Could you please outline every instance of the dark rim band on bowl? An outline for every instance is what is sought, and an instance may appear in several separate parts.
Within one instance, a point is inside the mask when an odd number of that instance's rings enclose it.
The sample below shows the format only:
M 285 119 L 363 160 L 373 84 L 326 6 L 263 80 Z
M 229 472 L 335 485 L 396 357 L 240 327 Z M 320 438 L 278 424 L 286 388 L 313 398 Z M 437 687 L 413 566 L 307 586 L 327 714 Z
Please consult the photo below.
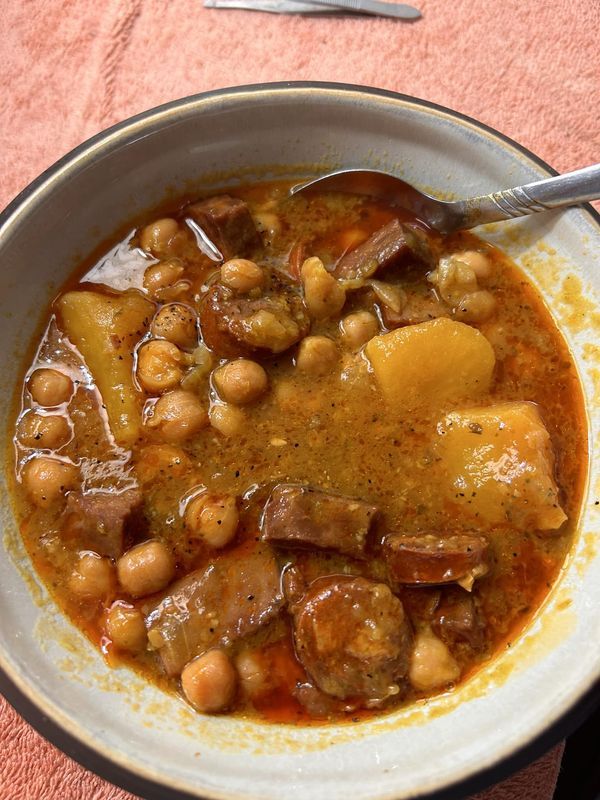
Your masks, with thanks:
M 211 99 L 232 98 L 245 93 L 274 93 L 281 94 L 310 91 L 326 93 L 359 94 L 375 99 L 379 97 L 399 101 L 419 109 L 432 110 L 469 125 L 504 143 L 550 175 L 557 175 L 556 171 L 526 148 L 496 130 L 465 115 L 430 102 L 390 91 L 354 85 L 322 82 L 280 82 L 240 86 L 206 92 L 161 105 L 125 120 L 88 139 L 59 160 L 26 187 L 0 215 L 0 236 L 23 205 L 29 202 L 40 189 L 70 167 L 75 169 L 81 157 L 94 154 L 94 150 L 121 134 L 134 141 L 137 137 L 136 127 L 166 113 L 174 114 Z M 115 763 L 103 753 L 102 749 L 86 742 L 46 715 L 41 706 L 36 705 L 35 693 L 22 690 L 0 665 L 0 691 L 17 712 L 42 735 L 69 756 L 107 780 L 150 800 L 163 800 L 167 797 L 177 800 L 198 800 L 199 796 L 177 790 L 144 775 L 133 768 L 129 769 Z M 485 788 L 534 760 L 572 731 L 600 704 L 600 679 L 598 679 L 560 719 L 515 752 L 481 771 L 446 788 L 430 793 L 412 795 L 423 800 L 455 800 Z M 600 215 L 591 205 L 580 206 L 600 228 Z M 211 793 L 211 798 L 232 798 L 232 792 Z

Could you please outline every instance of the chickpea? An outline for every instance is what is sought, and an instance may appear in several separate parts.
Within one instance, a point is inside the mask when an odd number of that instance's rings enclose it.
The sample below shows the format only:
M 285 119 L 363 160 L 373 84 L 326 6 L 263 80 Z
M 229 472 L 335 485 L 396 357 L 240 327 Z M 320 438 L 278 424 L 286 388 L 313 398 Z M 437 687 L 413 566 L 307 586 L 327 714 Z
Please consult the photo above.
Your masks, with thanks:
M 214 363 L 214 357 L 210 350 L 203 344 L 199 344 L 194 350 L 192 354 L 194 363 L 200 368 L 204 370 L 205 374 L 209 373 Z
M 441 298 L 451 306 L 456 306 L 466 294 L 477 291 L 478 287 L 477 278 L 472 268 L 453 256 L 440 258 L 436 271 L 435 270 L 427 275 L 428 281 L 434 284 L 437 288 Z
M 309 336 L 301 341 L 296 358 L 296 366 L 300 371 L 313 376 L 322 376 L 330 372 L 338 360 L 339 356 L 337 348 L 334 342 L 326 336 Z
M 143 614 L 133 606 L 122 601 L 115 601 L 107 612 L 105 628 L 107 635 L 118 649 L 131 653 L 139 653 L 146 649 L 147 643 L 147 634 Z
M 243 431 L 247 422 L 246 416 L 241 409 L 233 405 L 226 403 L 213 404 L 209 411 L 210 425 L 226 437 L 237 435 Z
M 74 464 L 46 456 L 38 456 L 29 460 L 24 466 L 22 476 L 24 486 L 34 504 L 42 508 L 48 507 L 60 499 L 71 489 L 76 485 L 78 478 L 78 471 Z
M 68 584 L 70 591 L 80 599 L 97 600 L 105 600 L 113 594 L 115 586 L 114 568 L 109 558 L 102 557 L 96 553 L 88 551 L 84 551 L 79 554 L 79 559 L 74 570 L 71 575 Z
M 273 239 L 281 230 L 281 224 L 278 216 L 274 213 L 267 211 L 261 211 L 255 213 L 253 216 L 254 221 L 259 231 L 268 235 L 267 236 L 269 241 Z
M 141 483 L 148 484 L 159 478 L 181 477 L 190 469 L 191 465 L 190 459 L 182 449 L 176 446 L 167 444 L 146 446 L 141 452 L 136 465 L 136 474 Z
M 459 678 L 461 670 L 458 664 L 443 641 L 437 637 L 429 630 L 424 630 L 416 634 L 408 675 L 410 682 L 416 689 L 426 691 L 452 683 Z
M 204 493 L 193 498 L 187 505 L 185 511 L 185 524 L 190 531 L 204 540 L 207 545 L 214 548 L 222 548 L 230 542 L 236 534 L 239 522 L 239 517 L 235 497 L 225 495 L 221 496 Z
M 131 597 L 139 597 L 155 593 L 165 588 L 173 579 L 175 572 L 175 563 L 172 555 L 163 542 L 156 540 L 150 540 L 134 546 L 117 560 L 117 575 L 121 586 Z
M 198 338 L 196 323 L 196 314 L 190 307 L 179 303 L 174 303 L 163 306 L 157 313 L 152 323 L 151 330 L 154 336 L 162 338 L 184 349 L 191 349 L 197 346 Z
M 202 713 L 218 713 L 226 710 L 234 699 L 236 688 L 236 672 L 227 654 L 222 649 L 213 649 L 195 658 L 186 664 L 181 675 L 181 682 L 183 693 L 192 706 Z
M 73 393 L 73 383 L 70 377 L 59 371 L 51 368 L 41 368 L 34 371 L 29 379 L 28 384 L 29 391 L 34 401 L 42 406 L 54 407 L 69 401 Z
M 214 385 L 223 400 L 234 405 L 244 405 L 254 402 L 266 392 L 268 387 L 268 379 L 265 370 L 256 362 L 245 359 L 237 359 L 226 364 L 216 370 L 213 374 Z
M 181 380 L 184 374 L 184 359 L 183 354 L 175 344 L 165 340 L 152 340 L 139 347 L 137 361 L 137 377 L 142 388 L 153 394 L 158 394 L 175 388 Z
M 221 267 L 221 282 L 225 285 L 239 292 L 245 293 L 262 286 L 264 282 L 264 274 L 262 269 L 255 263 L 246 259 L 236 258 L 225 262 Z
M 268 689 L 270 684 L 269 675 L 260 652 L 249 650 L 244 650 L 235 658 L 235 666 L 237 670 L 242 690 L 245 695 L 251 698 L 257 697 L 264 693 Z
M 373 314 L 367 311 L 359 311 L 346 316 L 340 323 L 340 327 L 343 339 L 346 345 L 353 350 L 358 350 L 372 338 L 380 333 L 378 320 Z
M 157 256 L 165 253 L 168 249 L 168 245 L 179 230 L 179 226 L 176 220 L 169 218 L 163 218 L 157 220 L 143 228 L 140 233 L 140 245 L 143 250 Z
M 475 274 L 476 278 L 483 279 L 490 277 L 492 269 L 490 260 L 485 254 L 477 251 L 462 251 L 453 254 L 453 258 L 468 266 Z
M 173 285 L 184 272 L 184 268 L 182 264 L 174 260 L 159 263 L 151 266 L 146 269 L 144 274 L 143 283 L 144 287 L 154 299 L 160 299 L 164 290 Z
M 493 315 L 496 305 L 496 301 L 493 295 L 487 290 L 479 290 L 465 295 L 459 303 L 455 313 L 456 318 L 462 321 L 471 322 L 482 322 L 487 320 Z
M 368 283 L 380 303 L 398 314 L 405 308 L 408 299 L 405 291 L 400 287 L 378 280 L 370 280 Z
M 208 414 L 200 400 L 194 393 L 185 390 L 177 389 L 161 396 L 154 406 L 152 414 L 146 422 L 147 427 L 158 430 L 165 441 L 172 443 L 179 443 L 192 436 L 208 424 Z
M 344 306 L 346 298 L 346 291 L 331 274 L 327 272 L 320 258 L 313 257 L 305 260 L 301 269 L 301 278 L 303 286 L 305 303 L 309 313 L 314 319 L 325 319 L 337 315 Z
M 22 417 L 19 423 L 17 436 L 20 442 L 26 447 L 42 449 L 58 449 L 68 442 L 72 435 L 68 421 L 65 417 L 58 415 L 41 415 L 31 411 Z
M 214 365 L 214 357 L 211 352 L 203 343 L 197 346 L 191 354 L 194 366 L 187 372 L 181 382 L 181 388 L 199 393 L 207 390 L 207 381 Z
M 301 334 L 300 328 L 297 320 L 280 306 L 279 308 L 274 307 L 270 310 L 265 308 L 258 309 L 245 318 L 243 324 L 247 340 L 254 347 L 269 350 L 273 353 L 280 353 L 286 350 L 297 341 Z

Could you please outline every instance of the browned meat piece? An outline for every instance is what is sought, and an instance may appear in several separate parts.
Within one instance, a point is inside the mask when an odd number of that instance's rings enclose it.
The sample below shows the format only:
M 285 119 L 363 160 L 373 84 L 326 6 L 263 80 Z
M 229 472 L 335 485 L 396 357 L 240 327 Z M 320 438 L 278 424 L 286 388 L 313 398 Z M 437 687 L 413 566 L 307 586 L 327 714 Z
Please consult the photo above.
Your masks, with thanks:
M 249 210 L 245 202 L 239 199 L 226 195 L 219 195 L 189 206 L 185 211 L 201 227 L 208 237 L 219 249 L 225 261 L 237 256 L 244 256 L 260 245 L 260 238 Z
M 403 586 L 399 593 L 406 612 L 415 627 L 423 627 L 430 623 L 434 617 L 435 612 L 440 603 L 441 597 L 441 587 L 437 586 Z
M 354 280 L 370 277 L 376 272 L 394 265 L 407 255 L 411 255 L 419 261 L 429 264 L 432 259 L 426 234 L 420 230 L 405 225 L 394 219 L 373 234 L 364 242 L 340 259 L 335 268 L 333 273 L 335 277 L 348 280 Z
M 265 507 L 262 526 L 262 539 L 281 545 L 314 547 L 337 550 L 341 553 L 357 558 L 364 558 L 366 539 L 378 509 L 362 500 L 329 494 L 306 486 L 280 484 L 274 488 Z
M 381 304 L 381 313 L 385 327 L 390 330 L 400 327 L 417 324 L 442 317 L 450 317 L 450 310 L 444 302 L 436 298 L 432 292 L 425 294 L 407 291 L 407 302 L 400 312 L 396 312 L 387 305 Z
M 276 354 L 285 351 L 305 336 L 309 332 L 310 322 L 301 298 L 294 290 L 284 287 L 257 299 L 236 296 L 233 290 L 221 285 L 213 285 L 200 301 L 200 324 L 204 342 L 218 357 L 231 358 L 243 356 Z
M 327 694 L 337 698 L 360 700 L 362 704 L 374 705 L 399 692 L 398 682 L 406 675 L 411 646 L 412 632 L 401 602 L 386 585 L 361 578 L 335 576 L 316 580 L 297 608 L 294 617 L 294 639 L 298 658 L 317 687 Z
M 484 637 L 484 627 L 477 610 L 473 596 L 460 588 L 444 590 L 444 594 L 434 614 L 432 626 L 437 635 L 450 645 L 458 641 L 466 641 L 473 649 L 478 649 L 482 646 Z
M 219 557 L 207 567 L 193 572 L 174 584 L 167 595 L 147 616 L 148 636 L 151 645 L 159 651 L 167 675 L 178 675 L 189 660 L 213 647 L 226 645 L 256 631 L 278 614 L 283 602 L 280 585 L 280 572 L 269 545 L 261 545 L 242 558 L 239 553 L 230 553 Z
M 383 546 L 383 552 L 393 578 L 400 583 L 411 584 L 442 584 L 452 582 L 460 582 L 470 589 L 475 578 L 484 575 L 488 569 L 486 561 L 488 542 L 484 537 L 470 534 L 458 534 L 443 536 L 435 534 L 422 534 L 414 536 L 395 534 L 386 537 Z
M 129 489 L 121 492 L 98 492 L 85 494 L 78 491 L 69 492 L 64 513 L 63 535 L 77 540 L 77 547 L 84 550 L 89 549 L 103 556 L 119 558 L 124 550 L 124 538 L 126 529 L 140 526 L 140 514 L 142 503 L 142 492 L 138 489 Z
M 293 695 L 303 707 L 307 710 L 311 717 L 325 719 L 337 716 L 342 713 L 351 711 L 358 707 L 359 703 L 353 703 L 336 698 L 326 694 L 318 689 L 310 683 L 304 682 L 297 685 L 293 691 Z

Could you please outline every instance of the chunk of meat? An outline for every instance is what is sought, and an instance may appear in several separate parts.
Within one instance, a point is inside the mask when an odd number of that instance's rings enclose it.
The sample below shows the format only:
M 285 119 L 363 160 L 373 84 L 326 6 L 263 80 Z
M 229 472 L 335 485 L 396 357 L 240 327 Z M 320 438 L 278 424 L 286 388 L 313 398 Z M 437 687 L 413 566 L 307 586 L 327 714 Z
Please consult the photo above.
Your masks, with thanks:
M 316 580 L 294 613 L 294 639 L 298 658 L 317 687 L 326 694 L 343 699 L 350 698 L 360 700 L 363 704 L 374 705 L 400 692 L 398 683 L 406 676 L 412 638 L 411 629 L 402 604 L 387 585 L 360 578 L 336 576 Z
M 433 293 L 425 293 L 406 290 L 406 304 L 399 312 L 382 303 L 381 308 L 381 314 L 385 327 L 390 330 L 405 326 L 418 324 L 436 319 L 440 317 L 450 317 L 450 310 L 443 301 L 437 299 Z
M 445 591 L 433 615 L 432 626 L 433 630 L 443 641 L 452 646 L 458 641 L 465 641 L 474 649 L 480 649 L 483 644 L 484 634 L 484 626 L 480 617 L 472 595 L 459 588 L 451 588 Z
M 400 260 L 409 255 L 421 262 L 429 264 L 432 258 L 427 237 L 423 231 L 405 225 L 394 219 L 373 234 L 364 242 L 342 257 L 336 265 L 333 274 L 338 278 L 348 280 L 358 280 L 370 277 L 376 272 L 397 264 Z
M 464 584 L 472 583 L 475 578 L 486 574 L 488 567 L 486 562 L 488 543 L 484 537 L 470 534 L 456 534 L 444 536 L 426 533 L 413 536 L 398 534 L 387 535 L 383 544 L 383 552 L 388 564 L 391 576 L 398 582 L 405 584 L 441 584 L 460 581 Z
M 436 454 L 443 472 L 442 491 L 448 504 L 454 509 L 454 513 L 491 525 L 509 523 L 519 529 L 555 530 L 561 526 L 567 518 L 559 503 L 559 492 L 554 477 L 554 456 L 549 434 L 534 403 L 518 401 L 497 404 L 488 407 L 457 410 L 446 415 L 437 425 L 439 437 L 436 446 Z
M 63 517 L 63 535 L 77 540 L 77 547 L 81 550 L 91 550 L 101 556 L 106 556 L 117 559 L 124 553 L 124 542 L 126 529 L 141 526 L 142 493 L 139 489 L 133 488 L 118 492 L 103 492 L 85 493 L 74 491 L 69 493 Z
M 301 298 L 295 291 L 289 288 L 283 288 L 259 298 L 237 297 L 233 290 L 220 285 L 215 285 L 209 289 L 200 302 L 200 325 L 205 344 L 219 357 L 232 358 L 244 356 L 276 354 L 285 351 L 305 336 L 310 329 L 310 321 Z
M 308 682 L 301 682 L 293 689 L 293 695 L 296 699 L 308 712 L 312 718 L 327 719 L 337 716 L 342 713 L 347 713 L 357 708 L 359 704 L 346 701 L 333 697 L 321 691 L 312 684 Z
M 211 241 L 218 247 L 225 261 L 237 256 L 243 256 L 251 252 L 260 245 L 260 238 L 246 202 L 228 195 L 219 195 L 194 204 L 189 206 L 185 211 L 203 230 Z
M 279 545 L 316 547 L 324 549 L 332 549 L 356 558 L 364 558 L 366 539 L 378 511 L 376 507 L 361 500 L 330 494 L 306 486 L 281 484 L 274 488 L 265 506 L 262 527 L 262 539 Z
M 147 615 L 148 638 L 151 644 L 159 653 L 168 676 L 178 675 L 189 660 L 213 647 L 225 646 L 256 631 L 271 620 L 278 614 L 283 602 L 280 584 L 280 572 L 271 549 L 266 545 L 262 545 L 242 557 L 234 552 L 221 556 L 206 567 L 193 572 L 173 585 L 166 596 Z

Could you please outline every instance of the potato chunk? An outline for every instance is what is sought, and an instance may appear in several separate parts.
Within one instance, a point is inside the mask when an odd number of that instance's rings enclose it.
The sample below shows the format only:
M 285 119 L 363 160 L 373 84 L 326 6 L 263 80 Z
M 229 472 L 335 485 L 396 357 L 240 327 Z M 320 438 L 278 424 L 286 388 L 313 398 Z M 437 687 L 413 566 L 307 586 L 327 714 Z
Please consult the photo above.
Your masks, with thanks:
M 491 345 L 479 331 L 467 325 L 444 318 L 439 318 L 425 323 L 399 328 L 389 333 L 372 338 L 366 346 L 366 354 L 373 368 L 377 382 L 390 406 L 396 410 L 409 411 L 424 406 L 440 406 L 448 401 L 477 396 L 488 391 L 495 363 L 495 356 Z
M 439 438 L 436 448 L 444 478 L 443 483 L 448 502 L 459 508 L 461 515 L 471 515 L 481 521 L 491 524 L 510 523 L 522 529 L 531 527 L 540 530 L 557 529 L 567 518 L 559 504 L 557 487 L 553 476 L 554 458 L 549 435 L 543 423 L 536 405 L 530 402 L 507 402 L 488 407 L 458 410 L 448 414 L 438 425 Z
M 141 429 L 141 401 L 133 383 L 133 349 L 147 330 L 154 311 L 154 305 L 135 292 L 129 292 L 119 295 L 112 295 L 91 291 L 71 291 L 60 297 L 57 305 L 64 331 L 70 340 L 79 350 L 91 372 L 105 404 L 112 432 L 118 445 L 129 446 L 139 437 Z

